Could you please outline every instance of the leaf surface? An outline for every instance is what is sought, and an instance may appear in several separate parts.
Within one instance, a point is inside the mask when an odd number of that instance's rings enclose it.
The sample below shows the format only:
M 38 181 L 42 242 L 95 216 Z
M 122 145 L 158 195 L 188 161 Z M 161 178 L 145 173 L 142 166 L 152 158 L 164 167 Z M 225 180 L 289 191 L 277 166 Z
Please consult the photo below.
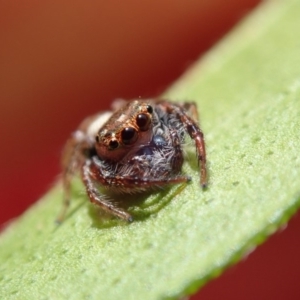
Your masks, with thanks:
M 155 194 L 130 205 L 129 209 L 136 219 L 131 225 L 117 219 L 101 218 L 97 210 L 88 203 L 80 180 L 75 180 L 72 205 L 67 218 L 61 226 L 55 226 L 54 221 L 61 205 L 62 197 L 61 183 L 57 183 L 52 190 L 7 229 L 0 237 L 1 284 L 0 299 L 170 299 L 193 293 L 209 279 L 221 273 L 224 268 L 240 259 L 288 220 L 300 205 L 300 137 L 300 41 L 296 28 L 300 28 L 300 1 L 270 1 L 263 4 L 216 47 L 197 63 L 167 91 L 164 97 L 175 101 L 192 100 L 197 102 L 200 112 L 201 127 L 205 134 L 210 177 L 208 190 L 204 191 L 200 189 L 198 170 L 192 146 L 186 151 L 189 159 L 184 166 L 184 172 L 192 176 L 192 183 Z

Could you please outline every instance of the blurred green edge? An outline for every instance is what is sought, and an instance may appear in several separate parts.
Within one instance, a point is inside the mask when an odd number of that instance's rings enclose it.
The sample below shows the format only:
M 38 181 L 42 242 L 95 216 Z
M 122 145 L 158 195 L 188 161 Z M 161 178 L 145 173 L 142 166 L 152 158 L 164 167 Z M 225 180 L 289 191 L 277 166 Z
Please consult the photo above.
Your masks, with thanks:
M 210 279 L 216 277 L 228 266 L 240 260 L 281 226 L 295 213 L 300 203 L 300 137 L 300 41 L 299 37 L 300 19 L 300 2 L 291 0 L 265 2 L 249 17 L 203 58 L 192 66 L 163 96 L 173 100 L 193 100 L 198 103 L 202 128 L 205 134 L 210 177 L 208 190 L 203 192 L 199 186 L 198 172 L 192 142 L 187 151 L 189 159 L 184 166 L 184 172 L 192 175 L 193 183 L 151 195 L 139 202 L 130 204 L 129 209 L 137 220 L 131 224 L 106 216 L 90 205 L 85 196 L 83 187 L 78 179 L 74 182 L 72 206 L 64 223 L 57 227 L 54 221 L 61 206 L 62 190 L 59 182 L 35 205 L 7 228 L 0 238 L 0 299 L 176 299 L 195 292 Z

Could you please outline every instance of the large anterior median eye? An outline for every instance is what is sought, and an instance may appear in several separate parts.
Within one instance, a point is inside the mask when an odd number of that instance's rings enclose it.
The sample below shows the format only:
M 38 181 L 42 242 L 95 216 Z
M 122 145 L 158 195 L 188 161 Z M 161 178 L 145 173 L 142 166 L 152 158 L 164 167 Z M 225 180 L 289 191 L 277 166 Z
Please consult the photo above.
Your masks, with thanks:
M 123 129 L 121 133 L 121 136 L 123 144 L 128 145 L 132 144 L 137 140 L 138 136 L 138 134 L 135 128 L 131 127 L 127 127 Z
M 149 116 L 145 114 L 138 114 L 136 118 L 136 122 L 141 131 L 145 131 L 148 130 L 149 126 L 150 126 L 151 120 Z

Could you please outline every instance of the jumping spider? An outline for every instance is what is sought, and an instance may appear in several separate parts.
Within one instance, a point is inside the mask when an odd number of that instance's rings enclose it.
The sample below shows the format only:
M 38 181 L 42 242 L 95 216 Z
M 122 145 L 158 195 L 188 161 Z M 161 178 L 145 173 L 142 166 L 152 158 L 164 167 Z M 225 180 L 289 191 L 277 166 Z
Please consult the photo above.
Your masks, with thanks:
M 91 202 L 112 214 L 128 221 L 133 221 L 133 217 L 125 210 L 117 206 L 105 195 L 99 192 L 97 184 L 101 185 L 114 194 L 131 194 L 145 191 L 160 187 L 191 181 L 190 176 L 185 176 L 180 173 L 184 159 L 182 147 L 186 133 L 195 141 L 197 157 L 200 164 L 200 182 L 203 188 L 207 183 L 206 160 L 205 146 L 203 134 L 197 123 L 198 116 L 196 104 L 192 103 L 178 104 L 163 100 L 148 99 L 144 100 L 138 99 L 130 102 L 120 101 L 116 104 L 117 108 L 114 112 L 101 113 L 85 119 L 67 142 L 63 155 L 63 172 L 64 208 L 58 220 L 62 221 L 70 202 L 70 184 L 72 177 L 76 171 L 80 171 L 82 180 L 86 188 L 87 194 Z

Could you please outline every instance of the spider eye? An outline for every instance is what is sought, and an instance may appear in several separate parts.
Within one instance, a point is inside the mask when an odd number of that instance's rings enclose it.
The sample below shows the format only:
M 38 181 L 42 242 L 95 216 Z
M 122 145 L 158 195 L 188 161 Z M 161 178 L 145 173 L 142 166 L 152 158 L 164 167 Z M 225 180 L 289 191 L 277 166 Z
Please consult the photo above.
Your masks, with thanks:
M 118 148 L 119 144 L 117 140 L 112 140 L 110 141 L 108 146 L 110 150 L 112 150 Z
M 138 126 L 141 130 L 142 131 L 144 131 L 148 130 L 148 129 L 150 125 L 151 121 L 149 116 L 145 114 L 139 114 L 136 118 L 136 122 Z
M 152 106 L 148 105 L 147 104 L 146 110 L 147 108 L 148 113 L 152 114 L 153 113 L 153 109 Z
M 121 133 L 122 142 L 126 145 L 132 144 L 137 140 L 138 134 L 136 130 L 132 127 L 127 127 L 123 129 Z

